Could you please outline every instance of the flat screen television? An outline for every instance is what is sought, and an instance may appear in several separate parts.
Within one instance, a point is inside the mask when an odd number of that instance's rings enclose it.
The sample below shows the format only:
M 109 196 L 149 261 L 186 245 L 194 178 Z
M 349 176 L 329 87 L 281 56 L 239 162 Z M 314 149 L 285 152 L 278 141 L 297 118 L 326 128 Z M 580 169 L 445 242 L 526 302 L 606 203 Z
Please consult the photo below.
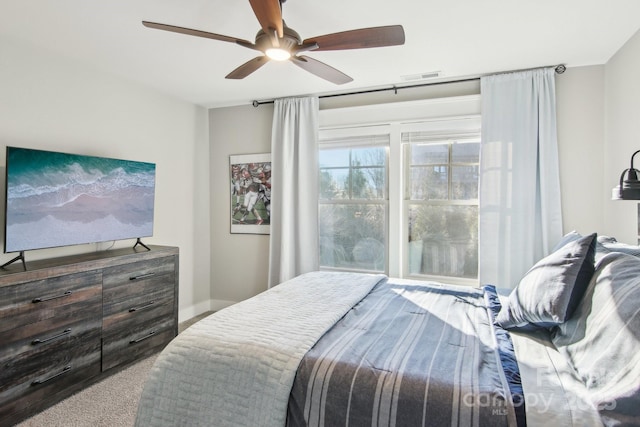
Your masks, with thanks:
M 4 249 L 5 253 L 74 245 L 153 236 L 155 181 L 155 164 L 142 162 L 13 147 L 6 147 L 6 196 Z

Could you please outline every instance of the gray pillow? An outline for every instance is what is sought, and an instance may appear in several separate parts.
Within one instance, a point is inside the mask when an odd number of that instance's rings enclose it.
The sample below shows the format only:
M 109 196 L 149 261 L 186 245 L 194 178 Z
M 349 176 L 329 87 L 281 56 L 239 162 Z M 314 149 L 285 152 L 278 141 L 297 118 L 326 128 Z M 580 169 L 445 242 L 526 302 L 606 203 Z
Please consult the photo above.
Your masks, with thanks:
M 602 258 L 586 291 L 584 297 L 570 320 L 554 329 L 552 339 L 555 346 L 565 357 L 584 383 L 593 403 L 599 410 L 605 425 L 640 425 L 640 341 L 640 259 L 623 253 L 610 253 Z
M 573 230 L 563 236 L 560 241 L 556 244 L 552 250 L 552 252 L 554 252 L 566 245 L 566 244 L 571 242 L 576 241 L 584 237 L 583 235 L 574 230 Z
M 616 240 L 613 238 L 609 238 L 605 236 L 598 236 L 596 241 L 595 252 L 595 261 L 597 264 L 598 260 L 608 253 L 613 252 L 605 246 L 604 242 L 609 240 L 605 239 L 611 239 Z M 584 236 L 577 232 L 578 231 L 573 230 L 563 236 L 561 240 L 557 243 L 553 249 L 554 252 L 559 249 L 563 246 L 570 242 L 578 240 Z
M 594 266 L 596 233 L 569 242 L 534 265 L 525 275 L 509 296 L 495 320 L 497 324 L 506 329 L 516 328 L 525 330 L 543 327 L 547 328 L 564 323 L 572 314 L 583 295 L 594 273 Z

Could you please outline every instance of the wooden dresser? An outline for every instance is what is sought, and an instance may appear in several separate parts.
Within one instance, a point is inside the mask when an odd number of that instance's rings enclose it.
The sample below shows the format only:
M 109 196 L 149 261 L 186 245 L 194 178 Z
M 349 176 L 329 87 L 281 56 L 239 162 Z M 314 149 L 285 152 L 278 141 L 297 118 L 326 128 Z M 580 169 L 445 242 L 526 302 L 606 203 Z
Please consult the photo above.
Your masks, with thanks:
M 13 264 L 0 271 L 0 426 L 12 425 L 28 417 L 142 358 L 158 352 L 178 333 L 178 247 L 150 246 L 151 251 L 128 248 L 29 262 L 25 272 L 20 264 Z

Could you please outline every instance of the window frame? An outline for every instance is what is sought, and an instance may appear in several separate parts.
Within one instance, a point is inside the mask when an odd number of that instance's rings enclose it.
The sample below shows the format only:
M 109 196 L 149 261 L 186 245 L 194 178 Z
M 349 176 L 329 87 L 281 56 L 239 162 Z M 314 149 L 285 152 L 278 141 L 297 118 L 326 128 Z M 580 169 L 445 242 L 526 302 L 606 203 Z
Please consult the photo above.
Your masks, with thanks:
M 480 163 L 454 162 L 452 154 L 453 144 L 460 142 L 480 142 L 480 133 L 470 129 L 468 133 L 462 133 L 445 137 L 441 135 L 427 138 L 419 142 L 402 142 L 403 167 L 402 171 L 405 183 L 402 202 L 403 208 L 402 225 L 404 233 L 402 250 L 403 256 L 402 277 L 410 279 L 443 281 L 456 284 L 478 286 L 478 278 L 472 278 L 427 274 L 412 274 L 410 270 L 409 253 L 409 232 L 408 221 L 410 208 L 415 205 L 434 206 L 475 206 L 479 208 L 479 199 L 452 199 L 453 171 L 453 166 L 476 164 Z M 410 158 L 410 151 L 407 146 L 414 144 L 427 144 L 431 142 L 437 144 L 447 144 L 448 154 L 446 164 L 440 163 L 433 165 L 445 165 L 447 169 L 447 199 L 419 200 L 411 199 L 410 178 L 412 164 Z
M 390 277 L 430 279 L 468 285 L 478 285 L 476 280 L 437 276 L 408 276 L 408 227 L 405 219 L 408 215 L 403 201 L 406 187 L 406 178 L 402 172 L 405 162 L 402 151 L 402 132 L 428 131 L 433 138 L 461 138 L 480 133 L 481 122 L 480 109 L 480 95 L 464 96 L 352 107 L 321 110 L 319 116 L 320 140 L 332 139 L 363 134 L 380 134 L 381 130 L 390 134 L 388 154 L 387 187 L 388 199 L 386 233 L 387 243 L 386 272 Z M 391 230 L 401 230 L 392 234 Z
M 382 198 L 372 199 L 356 199 L 352 198 L 344 199 L 318 199 L 319 208 L 322 205 L 378 205 L 383 207 L 387 221 L 385 222 L 383 231 L 387 253 L 385 255 L 384 267 L 382 271 L 368 270 L 353 268 L 340 267 L 320 266 L 321 271 L 344 271 L 370 273 L 379 273 L 388 274 L 389 268 L 389 259 L 388 248 L 390 237 L 390 230 L 388 218 L 389 212 L 389 144 L 388 140 L 369 143 L 365 141 L 351 142 L 335 142 L 336 139 L 346 139 L 352 137 L 361 137 L 364 139 L 369 136 L 374 137 L 382 135 L 388 135 L 388 126 L 380 126 L 378 127 L 368 127 L 359 133 L 360 128 L 355 128 L 339 130 L 330 130 L 322 131 L 318 141 L 319 149 L 353 149 L 375 147 L 381 147 L 385 149 L 385 156 L 384 167 L 385 179 L 384 194 Z M 351 163 L 348 170 L 352 169 Z M 348 191 L 351 195 L 352 188 Z M 331 142 L 325 142 L 328 138 Z M 321 169 L 333 169 L 331 167 Z

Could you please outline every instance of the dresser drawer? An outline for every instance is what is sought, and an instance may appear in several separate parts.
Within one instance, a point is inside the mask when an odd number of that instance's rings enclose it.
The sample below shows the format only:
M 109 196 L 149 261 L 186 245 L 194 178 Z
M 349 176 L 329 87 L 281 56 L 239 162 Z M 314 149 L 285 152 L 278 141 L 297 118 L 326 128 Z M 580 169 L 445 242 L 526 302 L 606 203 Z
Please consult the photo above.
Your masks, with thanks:
M 103 269 L 103 286 L 106 291 L 114 287 L 129 286 L 137 282 L 150 280 L 159 276 L 174 277 L 176 269 L 175 258 L 171 256 L 169 257 L 163 257 L 145 261 L 129 263 Z
M 5 401 L 0 396 L 0 425 L 14 425 L 26 417 L 30 416 L 50 406 L 51 402 L 57 402 L 86 387 L 87 381 L 93 381 L 100 373 L 100 356 L 99 351 L 92 354 L 91 360 L 86 359 L 87 364 L 78 364 L 72 360 L 70 364 L 56 366 L 50 365 L 47 370 L 42 372 L 42 375 L 25 384 L 21 394 L 15 394 L 12 399 Z M 36 384 L 31 385 L 35 380 Z
M 32 348 L 15 355 L 9 357 L 5 354 L 0 363 L 0 406 L 12 401 L 25 398 L 34 399 L 50 390 L 60 388 L 61 384 L 72 384 L 68 379 L 75 377 L 78 372 L 82 372 L 83 377 L 94 376 L 100 374 L 101 343 L 100 318 L 97 318 L 85 325 L 75 324 L 62 331 L 60 335 L 48 337 L 51 341 L 35 342 L 30 344 Z
M 93 317 L 83 317 L 56 328 L 44 327 L 48 325 L 28 325 L 0 334 L 0 342 L 6 343 L 0 347 L 0 366 L 4 368 L 0 376 L 0 384 L 3 376 L 9 372 L 8 366 L 15 366 L 17 361 L 30 360 L 36 365 L 41 362 L 34 362 L 43 354 L 53 351 L 61 350 L 65 351 L 72 350 L 77 341 L 84 338 L 89 339 L 97 338 L 99 343 L 102 320 L 99 316 L 99 306 L 94 306 L 93 311 Z M 32 333 L 38 326 L 42 326 L 41 331 L 37 333 Z M 81 311 L 85 311 L 84 307 Z
M 119 365 L 126 364 L 130 362 L 155 353 L 160 350 L 170 341 L 175 337 L 175 322 L 172 317 L 168 317 L 163 320 L 136 325 L 128 330 L 124 330 L 120 329 L 109 334 L 103 335 L 102 352 L 102 370 L 104 371 Z
M 152 289 L 142 295 L 135 297 L 123 304 L 117 304 L 117 310 L 114 310 L 114 305 L 105 305 L 105 312 L 102 325 L 104 334 L 107 335 L 121 331 L 126 331 L 130 330 L 137 325 L 148 324 L 152 325 L 166 320 L 170 320 L 175 324 L 174 313 L 174 292 L 173 288 L 170 289 L 162 288 L 160 289 Z M 111 315 L 106 313 L 111 311 Z
M 23 332 L 31 336 L 55 329 L 77 320 L 83 316 L 96 315 L 89 310 L 81 310 L 87 306 L 93 310 L 95 304 L 100 304 L 102 300 L 102 278 L 99 270 L 80 273 L 34 281 L 0 288 L 0 342 L 7 343 L 5 333 L 18 328 L 23 328 Z

